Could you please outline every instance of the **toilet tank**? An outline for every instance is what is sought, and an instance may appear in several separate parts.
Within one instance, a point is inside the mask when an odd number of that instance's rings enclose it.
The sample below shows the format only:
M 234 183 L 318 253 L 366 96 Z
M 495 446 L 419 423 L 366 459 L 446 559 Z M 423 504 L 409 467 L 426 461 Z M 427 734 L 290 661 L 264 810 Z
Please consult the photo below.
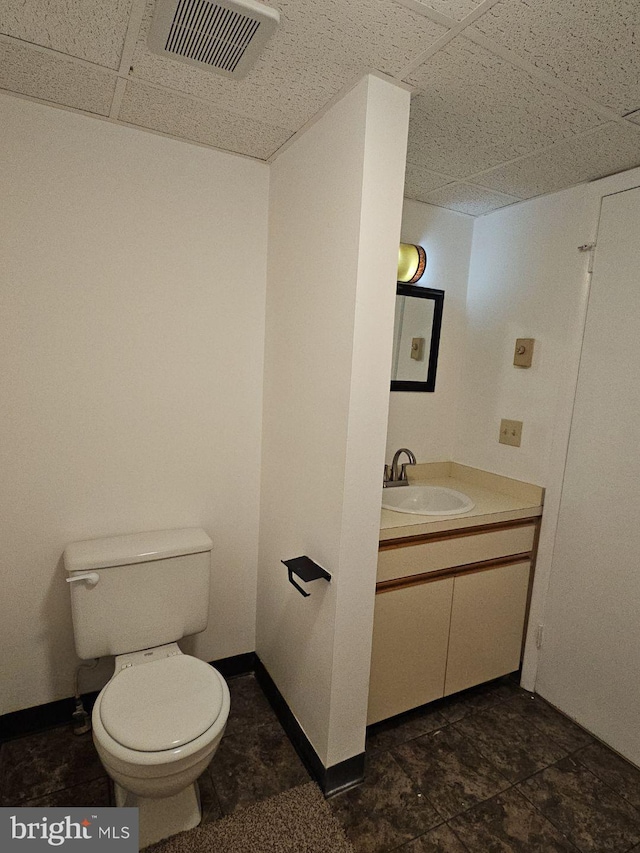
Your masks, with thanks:
M 83 541 L 69 544 L 64 552 L 64 562 L 69 580 L 83 573 L 97 573 L 97 582 L 93 584 L 83 580 L 69 582 L 76 650 L 79 657 L 85 659 L 136 651 L 175 641 L 204 630 L 208 619 L 211 541 L 203 529 L 186 528 Z

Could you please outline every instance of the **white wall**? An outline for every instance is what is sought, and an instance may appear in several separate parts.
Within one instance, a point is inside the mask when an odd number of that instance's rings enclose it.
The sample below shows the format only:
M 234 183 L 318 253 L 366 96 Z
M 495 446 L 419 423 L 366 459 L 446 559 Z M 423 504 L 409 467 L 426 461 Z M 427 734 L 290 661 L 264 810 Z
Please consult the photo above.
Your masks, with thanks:
M 563 391 L 562 380 L 571 353 L 580 342 L 583 320 L 580 307 L 586 285 L 587 256 L 578 251 L 578 245 L 589 241 L 589 223 L 584 214 L 584 186 L 520 204 L 478 219 L 475 225 L 468 288 L 466 346 L 459 410 L 459 422 L 456 458 L 458 462 L 546 486 L 559 392 Z M 515 448 L 497 443 L 501 417 L 524 421 L 521 448 Z M 517 337 L 535 337 L 533 366 L 525 370 L 512 365 Z
M 588 255 L 578 251 L 578 246 L 592 241 L 593 228 L 585 209 L 586 187 L 581 187 L 522 203 L 475 220 L 467 303 L 467 337 L 458 415 L 458 432 L 454 459 L 462 463 L 544 486 L 546 493 L 523 673 L 523 686 L 534 688 L 537 662 L 535 633 L 544 620 L 545 593 L 547 588 L 588 291 Z M 515 448 L 497 443 L 501 418 L 523 420 L 522 447 Z M 517 337 L 535 337 L 533 366 L 525 370 L 511 364 Z
M 550 573 L 589 290 L 589 254 L 579 252 L 577 247 L 595 240 L 601 195 L 638 183 L 640 169 L 522 203 L 475 220 L 467 306 L 467 342 L 459 409 L 459 427 L 454 458 L 463 463 L 545 486 L 545 503 L 523 670 L 523 685 L 532 690 L 536 683 L 538 656 L 534 638 L 538 625 L 545 623 L 545 603 Z M 499 421 L 502 417 L 524 420 L 521 449 L 498 444 Z M 533 367 L 522 370 L 511 365 L 516 337 L 536 338 Z
M 2 326 L 0 333 L 0 536 L 2 713 L 72 695 L 75 664 L 68 591 L 60 561 L 68 541 L 166 527 L 202 525 L 214 541 L 210 622 L 207 631 L 186 647 L 207 660 L 253 650 L 258 518 L 267 220 L 268 168 L 261 164 L 4 96 L 0 100 L 3 147 L 0 165 L 0 291 Z
M 445 291 L 442 328 L 435 393 L 394 392 L 389 395 L 389 415 L 386 460 L 390 464 L 394 453 L 399 447 L 409 447 L 416 455 L 418 462 L 447 461 L 453 458 L 458 397 L 465 337 L 465 306 L 474 220 L 469 216 L 408 199 L 404 199 L 401 241 L 422 245 L 427 253 L 427 269 L 419 285 Z
M 356 86 L 273 163 L 271 179 L 260 544 L 258 587 L 257 652 L 325 765 L 331 766 L 363 751 L 364 742 L 381 492 L 396 275 L 409 104 L 409 93 L 376 77 L 367 77 Z M 319 580 L 309 585 L 310 598 L 303 598 L 289 583 L 281 560 L 306 554 L 332 572 L 331 584 Z

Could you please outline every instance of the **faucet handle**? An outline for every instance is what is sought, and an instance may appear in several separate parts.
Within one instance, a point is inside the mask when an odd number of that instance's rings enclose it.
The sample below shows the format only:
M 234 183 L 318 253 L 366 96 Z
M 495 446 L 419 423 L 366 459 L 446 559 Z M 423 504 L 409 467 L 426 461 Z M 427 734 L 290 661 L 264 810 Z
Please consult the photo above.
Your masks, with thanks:
M 384 487 L 391 479 L 391 469 L 389 465 L 385 463 L 384 467 L 383 484 Z
M 407 471 L 407 466 L 413 466 L 417 463 L 413 462 L 408 462 L 401 465 L 400 481 L 404 482 L 408 482 Z

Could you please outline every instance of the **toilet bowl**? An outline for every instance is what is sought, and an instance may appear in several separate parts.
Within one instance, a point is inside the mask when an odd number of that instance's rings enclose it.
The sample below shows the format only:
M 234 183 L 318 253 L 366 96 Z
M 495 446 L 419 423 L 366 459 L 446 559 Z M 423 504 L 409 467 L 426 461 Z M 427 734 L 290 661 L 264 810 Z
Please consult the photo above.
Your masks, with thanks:
M 208 621 L 212 541 L 202 528 L 181 528 L 69 543 L 63 555 L 70 589 L 75 646 L 80 659 L 115 656 L 114 674 L 99 695 L 92 714 L 94 742 L 106 771 L 115 782 L 116 806 L 136 806 L 139 810 L 140 848 L 197 825 L 202 817 L 196 779 L 206 769 L 224 733 L 230 705 L 228 688 L 222 676 L 206 662 L 182 653 L 176 641 L 205 630 Z
M 116 786 L 116 805 L 139 808 L 140 848 L 181 831 L 192 828 L 200 822 L 201 814 L 196 781 L 210 762 L 224 733 L 230 706 L 228 686 L 217 670 L 200 660 L 182 653 L 176 643 L 117 657 L 113 676 L 97 697 L 92 716 L 94 742 L 102 763 Z

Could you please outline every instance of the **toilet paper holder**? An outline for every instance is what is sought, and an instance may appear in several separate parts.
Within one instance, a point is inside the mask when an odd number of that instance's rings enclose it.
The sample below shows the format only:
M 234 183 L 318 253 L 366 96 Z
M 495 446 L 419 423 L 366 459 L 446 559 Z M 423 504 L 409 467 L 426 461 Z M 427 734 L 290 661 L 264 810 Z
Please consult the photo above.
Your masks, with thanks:
M 305 597 L 309 597 L 310 593 L 305 591 L 294 579 L 294 574 L 305 583 L 318 579 L 324 579 L 330 583 L 331 576 L 327 571 L 312 560 L 307 556 L 301 556 L 296 558 L 280 561 L 288 568 L 288 578 L 290 583 Z

